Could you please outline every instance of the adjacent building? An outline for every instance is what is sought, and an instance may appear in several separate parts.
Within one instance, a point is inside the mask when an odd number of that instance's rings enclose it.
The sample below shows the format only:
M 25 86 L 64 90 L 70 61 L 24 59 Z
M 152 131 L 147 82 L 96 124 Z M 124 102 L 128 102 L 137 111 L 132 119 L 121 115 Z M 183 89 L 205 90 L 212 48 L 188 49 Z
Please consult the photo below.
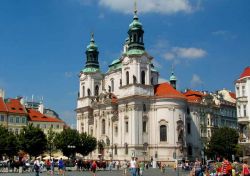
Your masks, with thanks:
M 239 141 L 242 146 L 244 146 L 244 156 L 247 155 L 249 156 L 250 154 L 250 128 L 250 81 L 250 66 L 247 66 L 241 74 L 239 78 L 235 81 L 235 88 L 237 101 L 236 105 L 237 109 L 237 115 L 238 119 L 240 136 Z

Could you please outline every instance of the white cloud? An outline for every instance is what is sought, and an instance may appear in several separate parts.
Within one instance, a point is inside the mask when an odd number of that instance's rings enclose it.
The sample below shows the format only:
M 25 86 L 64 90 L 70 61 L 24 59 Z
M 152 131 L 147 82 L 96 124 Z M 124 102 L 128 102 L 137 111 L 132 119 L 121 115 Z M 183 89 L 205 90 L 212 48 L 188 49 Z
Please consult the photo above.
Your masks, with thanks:
M 158 83 L 170 82 L 166 79 L 161 77 L 160 78 L 159 76 Z
M 203 84 L 203 82 L 199 76 L 197 74 L 193 74 L 191 81 L 190 80 L 191 87 L 194 87 L 192 88 L 199 86 Z
M 141 13 L 146 13 L 153 12 L 165 14 L 173 14 L 179 12 L 191 13 L 194 9 L 195 8 L 191 5 L 190 0 L 142 0 L 137 3 L 138 7 L 138 11 Z M 115 11 L 118 11 L 124 13 L 130 13 L 133 11 L 134 7 L 134 1 L 130 0 L 99 0 L 99 4 L 102 6 L 107 7 Z
M 73 77 L 74 73 L 73 75 L 73 72 L 65 72 L 64 75 L 66 78 L 70 78 Z
M 175 47 L 171 50 L 176 54 L 176 56 L 180 58 L 195 59 L 201 58 L 205 56 L 206 56 L 207 52 L 204 50 L 200 48 L 196 48 L 190 47 L 192 48 L 185 48 Z
M 237 37 L 238 36 L 233 34 L 229 31 L 225 30 L 220 30 L 212 32 L 212 35 L 216 36 L 220 36 L 224 38 L 225 39 L 236 39 Z
M 168 61 L 173 60 L 174 60 L 175 56 L 174 53 L 168 52 L 163 55 L 163 56 L 165 60 L 170 60 Z

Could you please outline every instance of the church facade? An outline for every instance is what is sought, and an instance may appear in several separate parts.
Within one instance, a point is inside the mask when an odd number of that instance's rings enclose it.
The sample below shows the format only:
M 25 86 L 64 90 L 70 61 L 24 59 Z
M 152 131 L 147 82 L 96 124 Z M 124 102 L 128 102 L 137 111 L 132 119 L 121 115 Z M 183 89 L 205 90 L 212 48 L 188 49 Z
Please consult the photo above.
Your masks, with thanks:
M 94 159 L 98 158 L 119 160 L 128 159 L 132 156 L 136 156 L 140 159 L 162 161 L 174 161 L 174 159 L 182 158 L 186 157 L 185 123 L 187 107 L 187 101 L 185 96 L 176 89 L 176 78 L 173 72 L 170 78 L 170 82 L 158 84 L 159 75 L 152 62 L 154 58 L 147 53 L 144 47 L 143 27 L 138 18 L 136 9 L 133 20 L 129 27 L 127 40 L 123 48 L 123 54 L 109 65 L 109 70 L 105 73 L 101 73 L 98 58 L 98 48 L 95 43 L 93 34 L 91 37 L 90 43 L 87 47 L 86 52 L 86 61 L 84 69 L 80 72 L 79 97 L 78 95 L 76 114 L 77 112 L 77 130 L 80 132 L 85 132 L 97 138 L 98 142 L 98 149 L 89 156 Z

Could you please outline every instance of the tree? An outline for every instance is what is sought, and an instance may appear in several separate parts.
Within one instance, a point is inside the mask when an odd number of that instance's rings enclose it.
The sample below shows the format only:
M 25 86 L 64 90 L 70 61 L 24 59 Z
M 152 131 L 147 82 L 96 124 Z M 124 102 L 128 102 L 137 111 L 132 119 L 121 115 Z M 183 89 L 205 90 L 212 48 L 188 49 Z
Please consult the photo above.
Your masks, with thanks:
M 97 143 L 96 138 L 95 138 L 91 136 L 86 133 L 81 133 L 80 136 L 80 141 L 79 145 L 77 149 L 77 152 L 83 155 L 84 156 L 88 155 L 91 152 L 96 149 Z
M 28 153 L 32 156 L 34 156 L 36 157 L 40 155 L 46 150 L 47 142 L 46 136 L 43 131 L 39 128 L 35 127 L 31 124 L 27 125 L 29 126 L 24 127 L 19 136 L 19 139 L 21 147 L 22 150 Z
M 49 152 L 51 158 L 52 149 L 53 151 L 54 148 L 54 142 L 56 135 L 57 134 L 53 131 L 52 127 L 48 130 L 47 139 L 47 149 Z
M 221 127 L 223 128 L 216 129 L 214 133 L 212 135 L 208 145 L 207 152 L 208 156 L 213 157 L 214 157 L 214 155 L 223 157 L 225 156 L 231 159 L 232 155 L 235 155 L 237 151 L 237 147 L 238 139 L 239 136 L 237 131 L 234 129 L 226 127 Z
M 0 159 L 2 155 L 6 155 L 11 158 L 17 154 L 19 150 L 19 144 L 17 138 L 13 133 L 8 131 L 8 129 L 0 125 Z
M 74 156 L 77 151 L 78 145 L 79 147 L 80 139 L 79 134 L 76 130 L 72 129 L 64 129 L 62 132 L 57 134 L 55 138 L 55 144 L 56 148 L 62 151 L 64 155 L 68 157 L 73 156 Z

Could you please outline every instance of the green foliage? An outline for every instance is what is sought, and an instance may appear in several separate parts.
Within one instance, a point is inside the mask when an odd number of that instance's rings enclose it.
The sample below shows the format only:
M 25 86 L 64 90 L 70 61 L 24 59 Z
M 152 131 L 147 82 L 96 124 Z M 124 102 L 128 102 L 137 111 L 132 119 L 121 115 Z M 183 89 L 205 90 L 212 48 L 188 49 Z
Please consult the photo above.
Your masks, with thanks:
M 57 134 L 53 131 L 52 127 L 48 130 L 47 139 L 47 149 L 49 152 L 51 156 L 51 153 L 54 149 L 54 142 L 56 135 Z
M 17 137 L 11 132 L 8 131 L 8 129 L 0 125 L 0 156 L 5 155 L 10 156 L 8 157 L 12 157 L 14 156 L 18 153 L 19 149 L 19 145 Z
M 56 148 L 62 151 L 64 155 L 68 157 L 73 156 L 74 156 L 77 151 L 78 145 L 79 147 L 80 139 L 79 134 L 76 130 L 72 129 L 64 129 L 61 133 L 57 134 L 54 141 Z
M 96 149 L 97 143 L 96 138 L 92 137 L 93 136 L 88 135 L 85 133 L 81 133 L 80 136 L 80 142 L 78 148 L 77 147 L 77 152 L 83 155 L 84 156 L 88 155 L 91 152 Z
M 215 131 L 212 135 L 208 145 L 208 147 L 206 151 L 209 157 L 220 156 L 225 157 L 223 156 L 227 156 L 230 160 L 233 153 L 235 155 L 237 151 L 238 136 L 238 132 L 234 129 L 226 127 L 224 127 L 216 130 Z
M 34 127 L 32 124 L 28 125 L 29 126 L 24 127 L 19 136 L 19 138 L 21 146 L 21 150 L 22 150 L 28 153 L 32 156 L 38 156 L 43 153 L 46 149 L 47 144 L 47 140 L 46 136 L 43 131 L 39 128 Z

